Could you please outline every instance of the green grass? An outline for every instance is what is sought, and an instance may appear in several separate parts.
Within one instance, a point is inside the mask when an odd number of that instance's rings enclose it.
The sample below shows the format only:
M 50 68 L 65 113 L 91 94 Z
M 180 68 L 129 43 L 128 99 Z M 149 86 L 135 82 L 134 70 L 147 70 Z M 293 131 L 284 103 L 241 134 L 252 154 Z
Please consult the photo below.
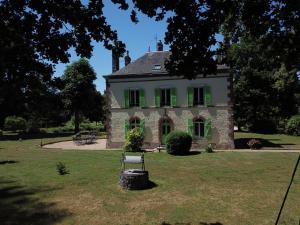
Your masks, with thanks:
M 208 154 L 204 153 L 178 157 L 169 155 L 165 153 L 149 153 L 145 154 L 146 168 L 150 173 L 150 178 L 157 186 L 153 188 L 141 191 L 124 191 L 119 188 L 118 183 L 121 151 L 80 151 L 44 150 L 39 147 L 40 139 L 0 141 L 0 225 L 17 224 L 86 224 L 160 224 L 164 223 L 169 224 L 184 223 L 197 224 L 201 222 L 212 224 L 218 222 L 223 225 L 233 225 L 274 224 L 282 200 L 289 182 L 298 154 L 292 153 L 250 153 L 222 152 Z M 300 217 L 300 170 L 298 170 L 279 224 L 298 225 Z M 65 164 L 70 174 L 63 176 L 58 175 L 56 168 L 58 161 Z M 43 140 L 52 141 L 54 137 Z M 58 137 L 58 139 L 69 137 Z
M 243 147 L 247 141 L 248 140 L 252 138 L 254 138 L 261 139 L 264 147 L 271 147 L 280 148 L 284 147 L 287 148 L 291 148 L 295 147 L 300 150 L 300 146 L 296 146 L 300 144 L 300 137 L 298 136 L 293 136 L 282 134 L 261 134 L 255 133 L 239 132 L 235 132 L 234 135 L 235 141 L 238 148 L 240 144 Z

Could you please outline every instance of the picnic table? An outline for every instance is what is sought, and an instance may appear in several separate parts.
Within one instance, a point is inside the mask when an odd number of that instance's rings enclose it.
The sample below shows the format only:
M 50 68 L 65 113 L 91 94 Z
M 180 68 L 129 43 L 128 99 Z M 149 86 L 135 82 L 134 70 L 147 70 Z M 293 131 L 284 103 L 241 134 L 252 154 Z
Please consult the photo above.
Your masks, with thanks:
M 91 133 L 87 135 L 82 135 L 81 133 L 77 133 L 73 138 L 73 142 L 77 145 L 81 145 L 90 144 L 94 143 L 96 140 L 96 134 L 92 133 Z

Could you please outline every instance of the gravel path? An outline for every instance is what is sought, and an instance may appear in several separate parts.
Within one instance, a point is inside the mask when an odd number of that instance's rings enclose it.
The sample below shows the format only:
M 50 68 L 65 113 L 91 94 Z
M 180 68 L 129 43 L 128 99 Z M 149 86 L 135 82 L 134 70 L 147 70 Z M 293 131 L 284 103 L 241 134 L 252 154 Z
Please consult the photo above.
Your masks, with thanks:
M 49 144 L 43 146 L 43 148 L 48 149 L 55 149 L 74 150 L 106 150 L 106 143 L 107 139 L 97 139 L 95 143 L 91 144 L 81 145 L 77 145 L 72 141 L 66 141 Z
M 43 148 L 48 149 L 54 149 L 75 150 L 107 150 L 106 145 L 107 139 L 98 139 L 97 138 L 96 143 L 92 144 L 81 145 L 77 145 L 72 141 L 66 141 L 49 144 L 43 146 Z M 300 153 L 300 145 L 296 145 L 292 146 L 284 146 L 284 148 L 264 148 L 260 150 L 241 149 L 223 150 L 216 150 L 214 151 L 237 152 L 287 152 L 295 152 Z M 151 151 L 153 150 L 152 148 Z

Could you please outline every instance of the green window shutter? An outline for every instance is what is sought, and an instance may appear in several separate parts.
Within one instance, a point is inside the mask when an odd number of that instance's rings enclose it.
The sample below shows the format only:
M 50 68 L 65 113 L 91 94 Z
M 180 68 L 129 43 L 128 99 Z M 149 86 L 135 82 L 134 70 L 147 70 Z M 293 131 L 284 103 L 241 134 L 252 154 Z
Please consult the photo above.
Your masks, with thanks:
M 192 119 L 188 119 L 188 134 L 192 136 L 193 138 L 194 132 L 194 127 L 193 120 Z
M 187 97 L 188 107 L 192 107 L 193 105 L 193 100 L 194 96 L 193 89 L 192 87 L 188 87 L 187 92 Z
M 208 120 L 205 120 L 204 129 L 204 134 L 205 138 L 210 139 L 211 139 L 212 135 L 212 123 L 210 119 L 206 119 Z
M 145 121 L 146 120 L 142 119 L 140 121 L 140 127 L 143 131 L 145 134 Z
M 129 89 L 125 89 L 127 90 L 124 90 L 124 108 L 129 108 Z
M 205 86 L 204 89 L 205 100 L 204 98 L 205 102 L 206 107 L 207 106 L 212 105 L 212 99 L 211 88 L 209 86 Z
M 125 134 L 125 138 L 126 138 L 128 133 L 130 129 L 130 125 L 129 120 L 126 119 L 125 122 L 124 126 Z
M 139 92 L 140 97 L 139 95 L 139 102 L 140 100 L 139 105 L 141 107 L 145 107 L 145 94 L 144 89 L 140 89 Z
M 155 89 L 155 105 L 156 107 L 160 107 L 160 89 Z
M 177 99 L 176 92 L 176 88 L 171 88 L 171 106 L 173 107 L 177 106 Z

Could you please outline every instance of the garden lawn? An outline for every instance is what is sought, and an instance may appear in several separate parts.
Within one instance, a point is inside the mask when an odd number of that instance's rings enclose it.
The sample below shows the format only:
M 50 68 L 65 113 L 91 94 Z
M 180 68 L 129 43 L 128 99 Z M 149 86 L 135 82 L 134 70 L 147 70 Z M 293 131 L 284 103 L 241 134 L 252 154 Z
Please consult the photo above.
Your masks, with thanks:
M 258 139 L 260 139 L 263 145 L 263 147 L 275 148 L 298 149 L 300 150 L 300 137 L 298 136 L 293 136 L 282 134 L 261 134 L 255 133 L 239 132 L 235 132 L 234 135 L 235 140 L 235 144 L 237 148 L 248 148 L 247 144 L 246 146 L 247 141 L 248 141 L 253 138 Z
M 31 225 L 64 224 L 115 224 L 174 224 L 179 223 L 233 225 L 274 224 L 278 212 L 292 173 L 298 154 L 292 153 L 242 153 L 232 152 L 204 153 L 178 157 L 169 155 L 165 153 L 146 153 L 145 158 L 146 168 L 150 173 L 150 179 L 157 185 L 151 189 L 140 191 L 121 191 L 118 185 L 121 151 L 80 151 L 44 150 L 39 147 L 40 139 L 33 139 L 20 141 L 0 141 L 0 225 L 14 224 Z M 300 218 L 300 172 L 298 169 L 279 224 L 298 225 Z M 57 175 L 56 166 L 57 162 L 64 163 L 70 173 L 64 176 Z

